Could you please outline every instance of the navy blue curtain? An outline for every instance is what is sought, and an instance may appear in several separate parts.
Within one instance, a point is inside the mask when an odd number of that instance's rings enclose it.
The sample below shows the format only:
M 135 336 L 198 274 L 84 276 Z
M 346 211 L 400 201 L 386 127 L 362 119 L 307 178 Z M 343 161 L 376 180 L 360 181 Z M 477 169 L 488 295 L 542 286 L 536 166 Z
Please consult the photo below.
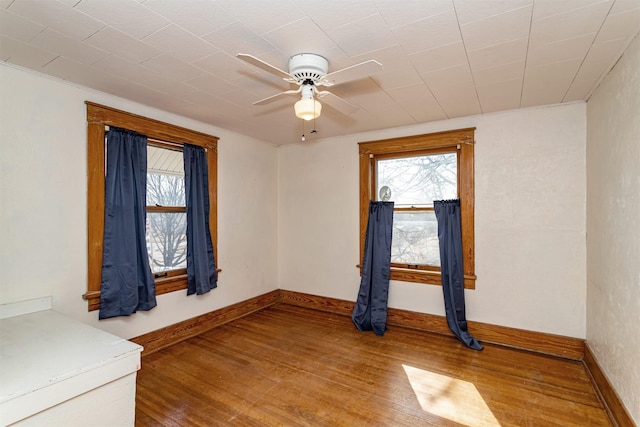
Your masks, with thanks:
M 107 135 L 105 194 L 105 213 L 102 276 L 99 318 L 103 319 L 118 316 L 127 316 L 139 310 L 149 310 L 156 306 L 155 285 L 149 264 L 145 235 L 146 221 L 147 138 L 132 131 L 111 127 Z
M 391 244 L 392 238 L 394 202 L 370 201 L 369 216 L 365 242 L 364 254 L 362 262 L 361 281 L 358 295 L 352 315 L 353 322 L 358 330 L 363 331 L 373 330 L 376 335 L 382 336 L 386 329 L 387 308 L 391 261 Z
M 442 284 L 447 322 L 450 329 L 459 340 L 471 349 L 482 350 L 483 346 L 468 332 L 465 310 L 464 282 L 460 205 L 460 199 L 450 200 L 434 201 L 434 209 L 438 224 L 438 232 L 441 266 Z
M 201 147 L 188 144 L 184 144 L 183 150 L 184 158 L 185 184 L 187 220 L 187 274 L 188 278 L 187 295 L 195 294 L 200 295 L 206 293 L 217 286 L 217 272 L 209 224 L 210 203 L 209 198 L 207 157 L 205 150 Z

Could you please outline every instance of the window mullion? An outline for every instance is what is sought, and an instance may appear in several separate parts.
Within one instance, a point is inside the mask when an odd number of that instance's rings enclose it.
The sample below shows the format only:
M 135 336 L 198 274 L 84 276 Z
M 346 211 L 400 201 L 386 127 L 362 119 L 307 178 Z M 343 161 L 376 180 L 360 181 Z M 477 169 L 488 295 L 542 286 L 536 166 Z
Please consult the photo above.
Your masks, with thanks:
M 147 213 L 148 212 L 156 212 L 177 213 L 182 213 L 186 212 L 186 207 L 182 206 L 159 206 L 155 205 L 157 206 L 146 206 Z

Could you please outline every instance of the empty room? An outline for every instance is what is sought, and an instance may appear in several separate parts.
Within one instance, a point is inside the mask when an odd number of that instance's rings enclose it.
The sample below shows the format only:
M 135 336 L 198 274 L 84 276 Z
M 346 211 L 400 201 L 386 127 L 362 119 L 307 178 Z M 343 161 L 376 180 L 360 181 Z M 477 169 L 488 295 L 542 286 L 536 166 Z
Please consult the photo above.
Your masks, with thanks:
M 0 0 L 0 426 L 637 426 L 640 422 L 640 160 L 640 0 L 21 0 Z

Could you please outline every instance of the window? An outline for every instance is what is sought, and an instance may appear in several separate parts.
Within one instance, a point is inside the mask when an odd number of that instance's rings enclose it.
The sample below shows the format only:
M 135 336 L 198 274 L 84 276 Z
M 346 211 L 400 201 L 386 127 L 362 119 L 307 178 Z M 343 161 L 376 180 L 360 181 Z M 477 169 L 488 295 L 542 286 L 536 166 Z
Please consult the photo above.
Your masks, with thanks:
M 150 266 L 155 278 L 181 275 L 186 273 L 186 218 L 184 168 L 183 156 L 181 148 L 169 146 L 153 141 L 149 141 L 147 149 L 147 209 L 146 240 Z
M 147 230 L 147 242 L 152 270 L 156 278 L 156 295 L 186 289 L 186 239 L 184 235 L 186 228 L 184 193 L 183 165 L 181 149 L 186 142 L 206 149 L 208 166 L 210 211 L 209 222 L 214 251 L 217 255 L 217 137 L 92 103 L 87 102 L 87 160 L 88 192 L 87 197 L 88 231 L 88 276 L 87 291 L 83 296 L 88 302 L 89 311 L 96 310 L 100 307 L 100 298 L 104 219 L 105 141 L 106 126 L 114 126 L 135 131 L 148 137 Z M 181 192 L 182 198 L 176 195 Z
M 390 192 L 389 200 L 394 202 L 394 218 L 391 263 L 391 279 L 441 285 L 438 235 L 433 200 L 460 198 L 461 202 L 465 287 L 471 289 L 475 288 L 474 257 L 474 209 L 473 158 L 474 128 L 444 132 L 360 143 L 359 147 L 360 163 L 360 260 L 363 256 L 368 216 L 368 205 L 370 200 L 380 200 L 383 193 Z

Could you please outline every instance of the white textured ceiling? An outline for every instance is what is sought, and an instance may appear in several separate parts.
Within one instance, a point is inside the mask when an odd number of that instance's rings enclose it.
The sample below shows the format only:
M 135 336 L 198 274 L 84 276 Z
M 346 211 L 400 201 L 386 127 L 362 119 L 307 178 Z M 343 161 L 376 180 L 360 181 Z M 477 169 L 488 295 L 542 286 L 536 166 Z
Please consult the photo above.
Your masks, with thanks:
M 371 76 L 332 87 L 331 91 L 360 107 L 350 115 L 341 114 L 325 104 L 315 126 L 319 134 L 310 136 L 311 123 L 305 123 L 307 140 L 529 106 L 586 100 L 601 78 L 610 70 L 640 28 L 640 0 L 211 0 L 0 0 L 0 60 L 279 145 L 301 141 L 302 121 L 294 116 L 292 105 L 298 98 L 289 95 L 263 106 L 252 106 L 252 102 L 295 87 L 234 57 L 237 53 L 249 53 L 286 71 L 289 56 L 299 53 L 318 53 L 329 60 L 329 72 L 370 59 L 381 61 L 384 70 Z

